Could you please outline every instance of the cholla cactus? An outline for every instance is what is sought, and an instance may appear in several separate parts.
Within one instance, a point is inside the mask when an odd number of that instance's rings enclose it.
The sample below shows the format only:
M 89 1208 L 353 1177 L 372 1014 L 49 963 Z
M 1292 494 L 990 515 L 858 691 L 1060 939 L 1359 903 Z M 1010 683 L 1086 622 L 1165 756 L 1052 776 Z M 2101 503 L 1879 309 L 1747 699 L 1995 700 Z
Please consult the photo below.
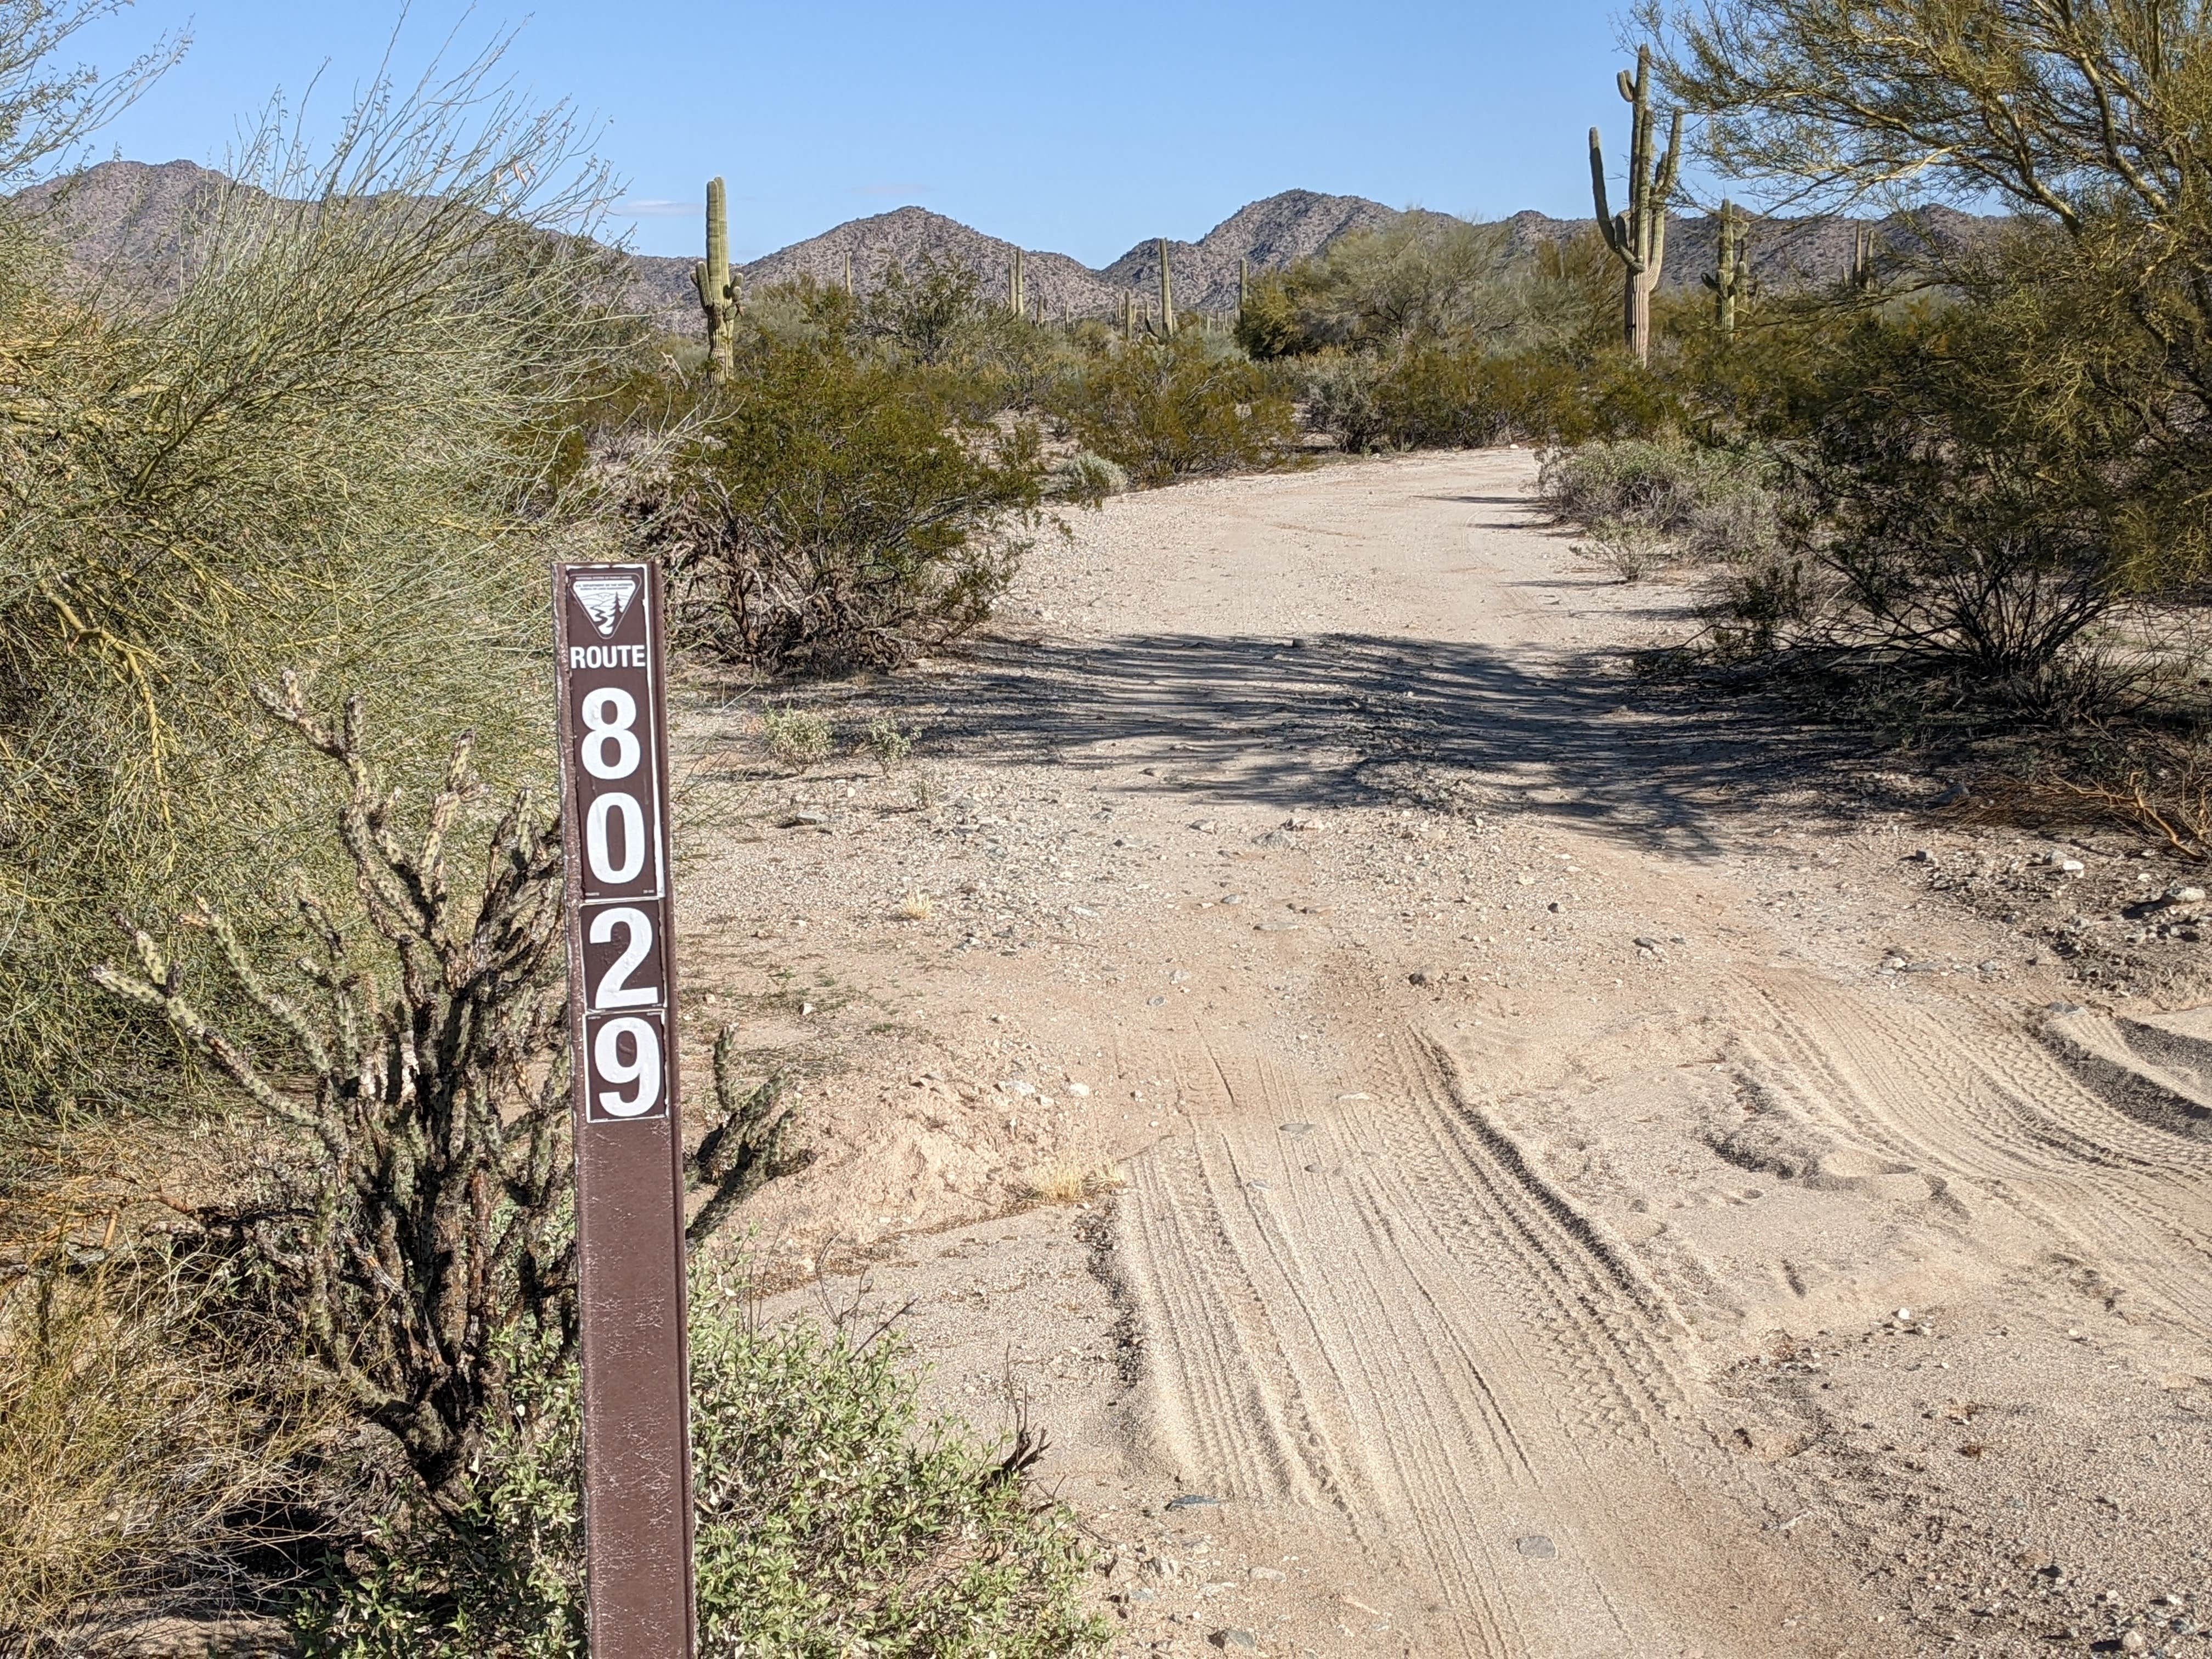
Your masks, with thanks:
M 1633 110 L 1628 173 L 1629 205 L 1617 216 L 1609 211 L 1600 129 L 1589 129 L 1589 144 L 1596 218 L 1607 245 L 1624 269 L 1624 336 L 1640 362 L 1648 363 L 1650 341 L 1650 294 L 1659 283 L 1663 260 L 1667 205 L 1678 178 L 1682 112 L 1674 111 L 1665 152 L 1654 156 L 1652 145 L 1654 118 L 1650 101 L 1650 49 L 1640 47 L 1633 79 L 1625 70 L 1617 76 L 1618 90 Z
M 707 371 L 709 382 L 717 383 L 727 379 L 734 368 L 732 319 L 738 307 L 738 289 L 729 268 L 725 181 L 719 176 L 708 182 L 706 211 L 707 258 L 695 265 L 694 282 L 705 318 L 708 348 Z

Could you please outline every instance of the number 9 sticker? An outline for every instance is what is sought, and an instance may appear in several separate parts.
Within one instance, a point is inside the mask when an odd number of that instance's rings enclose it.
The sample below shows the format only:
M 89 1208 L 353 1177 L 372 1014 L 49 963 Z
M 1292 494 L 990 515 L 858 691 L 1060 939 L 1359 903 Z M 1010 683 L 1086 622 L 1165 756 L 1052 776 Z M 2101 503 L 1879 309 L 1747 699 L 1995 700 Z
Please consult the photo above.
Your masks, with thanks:
M 663 1033 L 659 1015 L 637 1015 L 592 1020 L 588 1048 L 590 1073 L 588 1092 L 590 1114 L 594 1119 L 626 1121 L 666 1115 L 662 1095 Z

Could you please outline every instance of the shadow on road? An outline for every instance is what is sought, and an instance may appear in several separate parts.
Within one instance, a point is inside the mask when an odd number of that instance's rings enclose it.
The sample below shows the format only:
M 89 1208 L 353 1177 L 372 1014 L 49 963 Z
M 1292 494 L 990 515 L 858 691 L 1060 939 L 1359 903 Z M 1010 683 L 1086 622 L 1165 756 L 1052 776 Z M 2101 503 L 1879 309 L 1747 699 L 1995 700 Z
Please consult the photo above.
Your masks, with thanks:
M 1198 803 L 1317 809 L 1437 799 L 1534 805 L 1644 844 L 1697 855 L 1717 851 L 1716 830 L 1735 811 L 1780 789 L 1858 793 L 1845 770 L 1864 750 L 1842 732 L 1808 726 L 1747 698 L 1704 704 L 1678 688 L 1650 689 L 1625 674 L 1617 654 L 1547 653 L 1525 664 L 1491 647 L 1341 633 L 1298 640 L 1161 635 L 1034 644 L 987 640 L 974 648 L 971 672 L 932 683 L 898 678 L 880 688 L 927 725 L 930 747 L 969 757 L 1048 762 L 1077 770 L 1138 767 L 1129 787 L 1179 793 Z

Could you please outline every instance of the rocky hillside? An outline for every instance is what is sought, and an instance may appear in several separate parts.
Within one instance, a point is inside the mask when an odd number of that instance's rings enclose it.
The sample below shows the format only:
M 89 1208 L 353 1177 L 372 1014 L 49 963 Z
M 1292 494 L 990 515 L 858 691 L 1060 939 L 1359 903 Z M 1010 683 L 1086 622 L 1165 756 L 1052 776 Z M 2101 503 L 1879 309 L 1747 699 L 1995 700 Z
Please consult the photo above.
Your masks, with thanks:
M 185 161 L 157 165 L 118 160 L 86 170 L 61 187 L 42 186 L 16 198 L 22 208 L 55 215 L 56 233 L 73 268 L 112 291 L 127 289 L 155 297 L 173 289 L 190 228 L 224 182 L 219 174 Z M 1194 242 L 1169 239 L 1171 274 L 1178 310 L 1222 313 L 1234 309 L 1240 259 L 1263 271 L 1320 253 L 1340 236 L 1393 223 L 1401 213 L 1364 198 L 1289 191 L 1244 206 Z M 1015 246 L 919 207 L 908 206 L 842 224 L 744 265 L 742 275 L 751 289 L 807 276 L 824 283 L 842 282 L 849 253 L 855 284 L 865 291 L 891 264 L 914 268 L 926 257 L 961 262 L 979 272 L 985 293 L 1003 295 Z M 1125 293 L 1149 301 L 1158 292 L 1158 243 L 1146 239 L 1101 270 L 1048 250 L 1026 252 L 1028 296 L 1053 317 L 1115 314 Z M 1757 222 L 1751 234 L 1754 276 L 1772 289 L 1838 280 L 1849 270 L 1858 221 L 1820 217 Z M 629 255 L 634 304 L 669 330 L 694 334 L 701 328 L 688 259 Z M 1700 216 L 1671 220 L 1665 284 L 1693 285 L 1712 267 L 1714 222 Z M 1516 240 L 1528 247 L 1588 230 L 1593 222 L 1522 212 L 1508 221 Z M 1921 219 L 1934 241 L 1964 241 L 1996 222 L 1936 208 Z M 1917 250 L 1922 234 L 1899 219 L 1877 222 L 1878 243 L 1899 255 Z

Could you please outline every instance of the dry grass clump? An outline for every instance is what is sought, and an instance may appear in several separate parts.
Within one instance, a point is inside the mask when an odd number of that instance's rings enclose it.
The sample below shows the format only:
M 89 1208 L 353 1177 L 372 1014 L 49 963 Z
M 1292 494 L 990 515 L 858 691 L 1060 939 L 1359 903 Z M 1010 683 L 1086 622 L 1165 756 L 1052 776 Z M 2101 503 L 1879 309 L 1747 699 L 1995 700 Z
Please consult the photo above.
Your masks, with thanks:
M 245 1595 L 248 1555 L 299 1542 L 302 1458 L 335 1421 L 313 1394 L 285 1387 L 286 1360 L 258 1354 L 250 1364 L 228 1362 L 210 1343 L 204 1305 L 175 1272 L 115 1267 L 71 1275 L 51 1261 L 0 1291 L 0 1650 L 38 1654 L 59 1630 L 83 1634 L 106 1620 L 139 1615 L 162 1604 L 206 1609 Z
M 1127 1174 L 1114 1166 L 1086 1167 L 1062 1160 L 1040 1166 L 1024 1176 L 1020 1189 L 1024 1199 L 1035 1204 L 1060 1206 L 1079 1203 L 1121 1188 L 1127 1184 Z

